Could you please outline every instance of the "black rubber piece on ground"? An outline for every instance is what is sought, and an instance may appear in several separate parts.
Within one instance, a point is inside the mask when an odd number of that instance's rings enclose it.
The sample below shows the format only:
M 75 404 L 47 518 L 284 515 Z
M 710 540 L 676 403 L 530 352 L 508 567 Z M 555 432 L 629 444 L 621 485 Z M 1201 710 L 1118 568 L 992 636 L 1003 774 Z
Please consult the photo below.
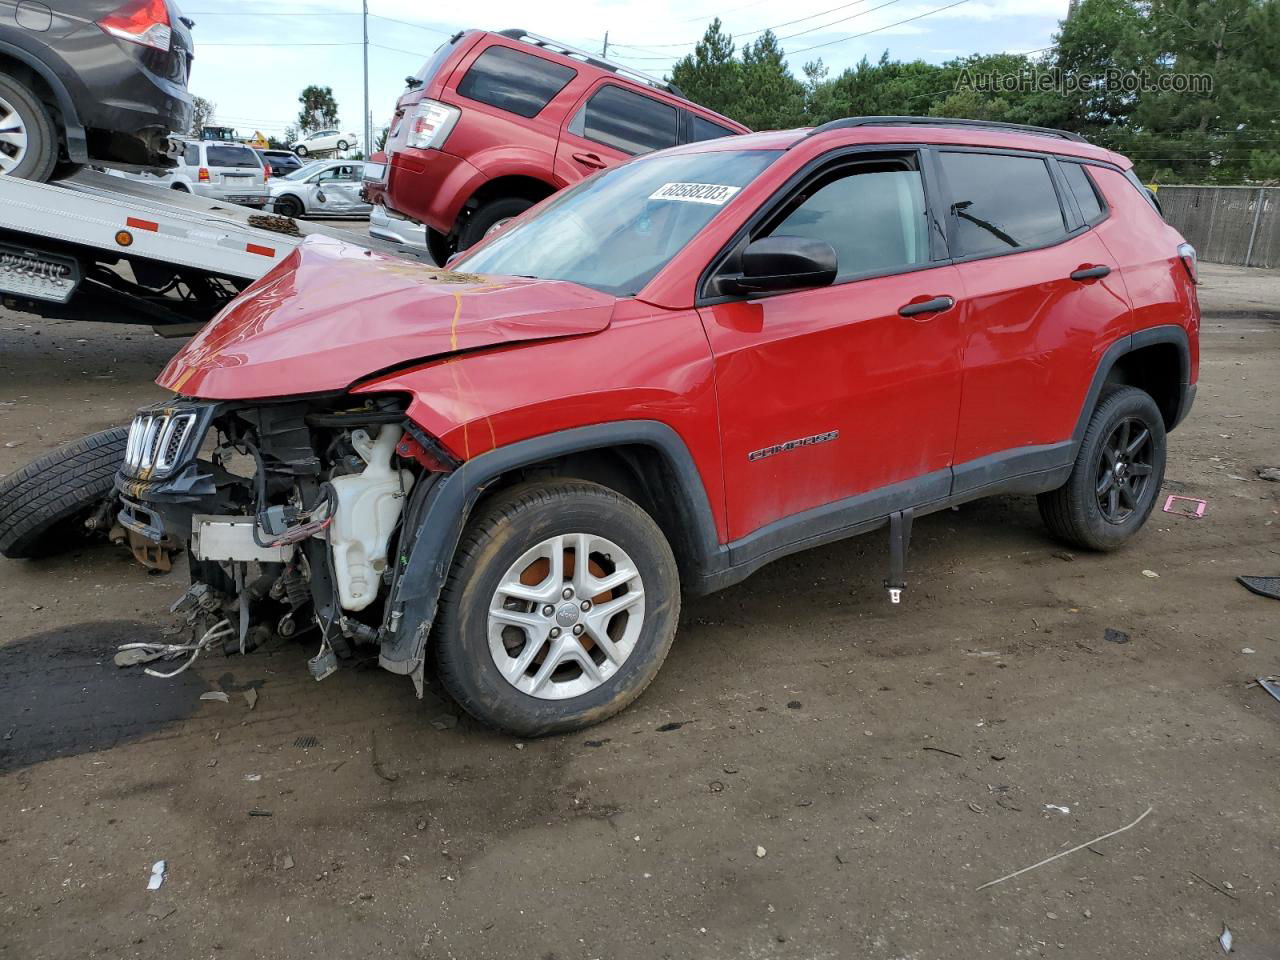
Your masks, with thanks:
M 128 428 L 118 427 L 90 435 L 49 453 L 0 481 L 0 554 L 12 559 L 46 556 L 84 541 L 88 535 L 82 521 L 112 493 L 114 478 L 123 460 Z
M 1263 597 L 1280 600 L 1280 577 L 1237 576 L 1238 582 L 1251 592 Z
M 653 519 L 635 503 L 603 485 L 565 479 L 523 484 L 497 494 L 486 506 L 481 504 L 462 538 L 443 592 L 432 638 L 437 676 L 448 693 L 473 717 L 500 730 L 527 738 L 576 730 L 597 723 L 621 711 L 643 692 L 664 662 L 676 632 L 681 598 L 678 571 L 670 545 Z M 488 611 L 492 596 L 505 572 L 524 552 L 554 535 L 587 532 L 612 540 L 634 560 L 643 581 L 646 614 L 634 649 L 614 675 L 594 689 L 575 697 L 556 700 L 532 697 L 512 686 L 498 670 L 488 647 Z
M 1136 387 L 1121 386 L 1113 389 L 1101 398 L 1091 417 L 1068 480 L 1058 489 L 1039 495 L 1038 504 L 1042 519 L 1054 537 L 1072 546 L 1099 551 L 1108 551 L 1120 547 L 1142 528 L 1155 504 L 1163 481 L 1167 450 L 1167 437 L 1162 414 L 1150 395 Z M 1102 449 L 1116 426 L 1127 418 L 1139 419 L 1152 434 L 1152 469 L 1135 510 L 1121 523 L 1111 523 L 1103 516 L 1095 491 L 1097 473 L 1103 454 Z

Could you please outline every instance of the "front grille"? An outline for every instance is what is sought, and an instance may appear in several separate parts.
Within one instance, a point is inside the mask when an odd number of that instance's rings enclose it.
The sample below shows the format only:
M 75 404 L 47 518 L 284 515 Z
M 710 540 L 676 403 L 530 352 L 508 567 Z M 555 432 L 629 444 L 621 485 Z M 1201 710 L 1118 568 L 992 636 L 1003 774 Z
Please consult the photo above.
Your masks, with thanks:
M 133 420 L 126 446 L 124 468 L 126 474 L 136 476 L 153 473 L 165 473 L 181 462 L 184 450 L 192 435 L 197 415 L 191 412 L 177 413 L 142 413 Z

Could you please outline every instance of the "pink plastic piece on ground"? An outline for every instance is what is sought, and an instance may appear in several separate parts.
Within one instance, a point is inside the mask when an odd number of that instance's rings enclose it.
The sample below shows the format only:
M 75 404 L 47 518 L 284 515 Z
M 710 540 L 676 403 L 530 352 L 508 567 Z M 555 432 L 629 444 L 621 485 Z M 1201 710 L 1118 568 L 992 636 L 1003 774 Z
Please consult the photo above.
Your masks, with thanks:
M 1207 502 L 1201 499 L 1177 495 L 1169 495 L 1163 507 L 1164 512 L 1182 516 L 1199 518 L 1204 516 L 1207 506 Z M 1196 505 L 1194 512 L 1190 512 L 1184 509 L 1171 509 L 1176 501 L 1183 501 Z

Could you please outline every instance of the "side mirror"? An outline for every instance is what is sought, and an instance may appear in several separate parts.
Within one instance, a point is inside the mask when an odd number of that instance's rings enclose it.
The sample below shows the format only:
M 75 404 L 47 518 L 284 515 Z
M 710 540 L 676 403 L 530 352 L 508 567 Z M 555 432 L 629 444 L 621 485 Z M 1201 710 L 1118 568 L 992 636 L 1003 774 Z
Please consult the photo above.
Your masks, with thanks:
M 742 255 L 742 272 L 740 276 L 729 278 L 733 287 L 742 292 L 773 292 L 825 286 L 833 282 L 837 273 L 837 256 L 831 245 L 822 240 L 786 235 L 760 238 L 747 246 Z

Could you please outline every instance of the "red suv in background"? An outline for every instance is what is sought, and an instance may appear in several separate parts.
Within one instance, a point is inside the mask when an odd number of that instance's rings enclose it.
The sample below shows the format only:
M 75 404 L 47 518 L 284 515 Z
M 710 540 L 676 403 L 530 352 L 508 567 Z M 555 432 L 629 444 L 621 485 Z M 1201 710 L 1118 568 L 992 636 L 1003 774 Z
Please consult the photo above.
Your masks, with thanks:
M 365 199 L 425 224 L 432 255 L 441 263 L 452 253 L 471 246 L 489 232 L 561 188 L 636 155 L 676 145 L 749 132 L 746 127 L 691 102 L 673 85 L 521 29 L 459 32 L 439 48 L 408 83 L 409 89 L 398 101 L 386 147 L 385 180 L 365 182 Z

